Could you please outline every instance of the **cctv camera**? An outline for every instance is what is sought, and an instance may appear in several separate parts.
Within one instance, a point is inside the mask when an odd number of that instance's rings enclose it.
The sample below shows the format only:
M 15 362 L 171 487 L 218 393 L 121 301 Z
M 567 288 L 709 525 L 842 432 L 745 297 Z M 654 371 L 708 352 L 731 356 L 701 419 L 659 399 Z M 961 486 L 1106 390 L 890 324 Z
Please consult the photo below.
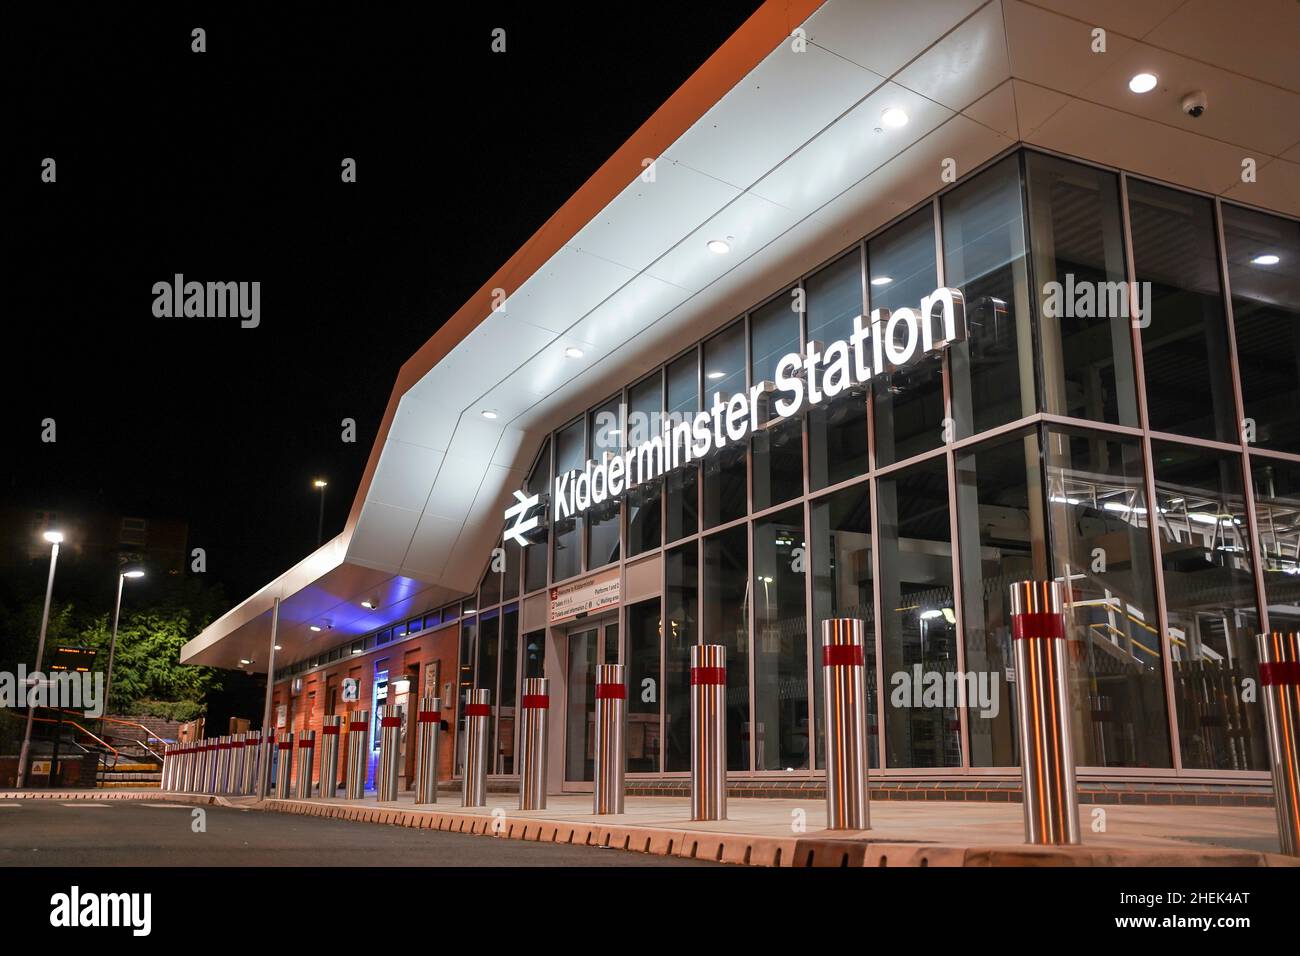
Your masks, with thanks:
M 1182 111 L 1192 118 L 1199 118 L 1205 111 L 1208 104 L 1206 95 L 1204 91 L 1196 90 L 1185 95 L 1182 101 Z

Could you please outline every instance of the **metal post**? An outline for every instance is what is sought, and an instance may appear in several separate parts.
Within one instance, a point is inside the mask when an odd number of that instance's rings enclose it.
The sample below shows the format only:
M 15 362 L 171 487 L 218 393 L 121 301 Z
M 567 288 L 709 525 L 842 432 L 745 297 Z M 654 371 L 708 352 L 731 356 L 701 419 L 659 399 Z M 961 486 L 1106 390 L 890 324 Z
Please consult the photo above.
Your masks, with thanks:
M 466 743 L 463 784 L 463 806 L 470 807 L 486 806 L 487 751 L 489 723 L 491 719 L 490 689 L 471 689 L 466 692 L 466 702 L 464 712 L 466 719 Z
M 274 738 L 274 727 L 272 721 L 272 710 L 274 683 L 275 650 L 278 639 L 278 622 L 280 603 L 280 598 L 276 597 L 273 602 L 271 626 L 267 663 L 267 679 L 262 726 L 263 742 L 259 759 L 259 773 L 256 796 L 262 800 L 270 793 L 270 781 L 271 758 L 269 742 Z
M 305 729 L 298 733 L 295 795 L 297 799 L 310 799 L 312 792 L 312 780 L 315 749 L 315 730 Z
M 104 720 L 109 713 L 112 684 L 115 650 L 120 618 L 120 612 L 125 580 L 125 573 L 119 572 L 119 578 L 111 630 L 110 647 L 106 671 L 103 710 L 99 723 L 100 735 L 103 736 Z
M 193 746 L 192 740 L 181 745 L 180 752 L 180 769 L 177 792 L 190 792 L 192 784 Z
M 253 795 L 255 792 L 261 748 L 261 733 L 257 731 L 251 731 L 246 734 L 244 750 L 245 756 L 243 772 L 240 788 L 240 793 L 244 795 Z
M 691 771 L 691 819 L 695 821 L 726 819 L 726 769 L 727 765 L 726 726 L 726 649 L 724 645 L 691 645 L 691 700 L 692 704 Z
M 626 699 L 625 664 L 599 664 L 597 668 L 595 692 L 594 793 L 594 814 L 620 814 L 624 812 L 625 781 Z
M 342 715 L 325 715 L 323 719 L 321 738 L 319 780 L 319 794 L 322 799 L 333 799 L 337 798 L 338 774 L 339 740 L 343 719 Z
M 547 805 L 547 762 L 549 695 L 549 678 L 524 678 L 521 700 L 520 761 L 520 810 L 545 810 Z
M 1062 585 L 1057 581 L 1025 581 L 1010 585 L 1010 612 L 1016 686 L 1017 714 L 1023 785 L 1023 801 L 1026 843 L 1040 845 L 1060 845 L 1081 843 L 1073 745 L 1070 729 L 1069 670 Z
M 436 696 L 420 697 L 417 714 L 417 750 L 415 800 L 416 804 L 429 804 L 437 802 L 440 732 L 441 725 L 440 698 Z
M 174 755 L 171 749 L 171 745 L 165 743 L 163 747 L 162 761 L 160 769 L 160 790 L 163 792 L 171 792 L 170 777 L 174 769 Z
M 370 714 L 368 710 L 354 710 L 349 713 L 346 785 L 346 799 L 357 800 L 364 798 L 367 766 L 367 745 Z
M 293 751 L 294 734 L 291 730 L 279 735 L 277 744 L 278 756 L 275 783 L 275 795 L 277 799 L 289 799 L 291 790 L 292 757 Z
M 54 579 L 59 550 L 59 539 L 53 541 L 45 596 L 39 633 L 38 644 L 34 670 L 30 675 L 23 702 L 27 707 L 25 727 L 16 775 L 16 785 L 18 789 L 25 788 L 30 754 L 30 746 L 35 710 L 29 703 L 32 683 L 40 677 L 47 631 Z M 107 699 L 103 706 L 107 708 Z
M 232 764 L 228 792 L 234 795 L 239 795 L 243 793 L 243 782 L 245 771 L 247 744 L 247 733 L 242 732 L 235 735 L 232 740 Z
M 870 828 L 866 717 L 864 621 L 860 619 L 830 619 L 822 622 L 822 670 L 825 707 L 825 736 L 827 783 L 827 828 L 835 830 L 862 830 Z
M 380 751 L 376 777 L 376 799 L 380 802 L 395 802 L 397 798 L 397 790 L 400 754 L 399 739 L 401 719 L 389 705 L 379 706 L 377 713 L 380 724 Z
M 1281 851 L 1287 855 L 1300 856 L 1300 632 L 1275 632 L 1256 636 L 1266 725 L 1272 769 L 1273 785 Z
M 258 755 L 258 765 L 256 789 L 256 796 L 260 799 L 264 799 L 272 793 L 275 763 L 278 752 L 276 737 L 277 729 L 273 727 L 263 730 Z
M 233 752 L 233 737 L 224 734 L 220 739 L 218 758 L 217 778 L 215 792 L 225 794 L 230 793 L 230 775 Z

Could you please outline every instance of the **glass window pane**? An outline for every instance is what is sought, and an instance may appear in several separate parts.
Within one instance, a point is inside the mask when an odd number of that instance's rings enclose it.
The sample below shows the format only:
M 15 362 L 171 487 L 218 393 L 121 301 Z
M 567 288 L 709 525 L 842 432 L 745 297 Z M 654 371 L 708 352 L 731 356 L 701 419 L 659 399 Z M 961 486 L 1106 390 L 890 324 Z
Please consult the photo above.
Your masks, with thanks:
M 457 696 L 454 706 L 457 719 L 455 774 L 462 774 L 464 765 L 465 729 L 464 709 L 466 693 L 474 687 L 474 674 L 476 658 L 475 636 L 477 631 L 475 618 L 466 618 L 462 620 L 459 647 L 459 673 L 457 681 Z
M 539 544 L 530 545 L 524 552 L 524 589 L 527 594 L 547 587 L 547 561 L 549 548 L 545 537 Z M 550 474 L 550 443 L 548 438 L 526 482 L 526 491 L 530 494 L 547 494 Z
M 1135 270 L 1144 307 L 1141 335 L 1150 427 L 1155 430 L 1237 442 L 1232 382 L 1228 362 L 1228 349 L 1211 200 L 1130 178 L 1128 187 Z
M 721 448 L 714 451 L 703 461 L 703 526 L 707 528 L 744 516 L 748 508 L 746 456 L 745 443 L 727 441 Z M 746 388 L 745 331 L 743 322 L 737 322 L 707 342 L 703 349 L 704 387 L 707 406 L 712 409 Z
M 1073 665 L 1072 695 L 1077 714 L 1074 735 L 1076 761 L 1081 767 L 1172 767 L 1142 458 L 1138 442 L 1085 432 L 1051 430 L 1046 439 L 1046 464 L 1054 577 L 1067 585 Z
M 504 542 L 503 546 L 505 563 L 502 581 L 502 599 L 506 601 L 512 600 L 518 597 L 520 592 L 520 577 L 521 549 L 519 545 L 513 542 Z
M 699 469 L 696 464 L 674 470 L 666 479 L 665 521 L 666 539 L 669 543 L 698 531 L 698 501 Z M 666 403 L 671 422 L 675 425 L 694 417 L 700 409 L 700 394 L 698 376 L 697 350 L 693 349 L 668 365 L 666 372 Z
M 1033 431 L 986 444 L 956 456 L 957 506 L 963 589 L 963 615 L 968 696 L 976 692 L 967 709 L 971 765 L 982 767 L 1019 765 L 1009 612 L 1009 586 L 1018 581 L 1045 579 L 1048 575 L 1044 505 L 1038 433 Z
M 1260 703 L 1242 700 L 1243 680 L 1258 675 L 1255 635 L 1260 631 L 1242 482 L 1242 456 L 1168 443 L 1153 444 L 1160 546 L 1182 763 L 1187 768 L 1226 770 L 1267 770 L 1269 765 Z
M 518 642 L 518 610 L 516 606 L 505 610 L 502 616 L 502 632 L 500 650 L 500 681 L 498 733 L 500 758 L 496 772 L 507 774 L 515 773 L 515 721 L 517 701 Z
M 1262 566 L 1270 629 L 1274 631 L 1300 631 L 1300 464 L 1252 456 L 1252 477 L 1254 488 L 1258 534 L 1258 554 Z
M 703 551 L 704 570 L 702 626 L 708 642 L 726 646 L 727 694 L 727 738 L 728 770 L 750 770 L 749 645 L 748 615 L 750 594 L 748 568 L 748 528 L 743 524 L 704 538 Z
M 866 390 L 841 393 L 827 403 L 813 407 L 807 414 L 810 489 L 816 490 L 865 474 L 868 469 L 868 440 L 866 410 Z M 863 314 L 863 282 L 861 252 L 856 249 L 807 279 L 804 284 L 808 340 L 824 343 L 849 339 L 854 329 L 854 319 Z
M 524 678 L 545 677 L 545 630 L 539 630 L 527 633 L 524 637 L 522 666 Z
M 606 495 L 602 502 L 592 504 L 585 514 L 588 530 L 587 568 L 591 570 L 619 560 L 620 542 L 621 505 L 619 499 Z M 588 459 L 595 461 L 601 461 L 606 453 L 618 456 L 623 449 L 622 398 L 620 394 L 590 413 Z
M 889 767 L 951 767 L 961 765 L 959 721 L 954 698 L 925 692 L 927 688 L 952 686 L 958 663 L 952 576 L 952 553 L 946 461 L 940 457 L 878 480 L 880 555 L 880 585 L 882 598 L 884 673 L 890 688 L 885 710 L 887 761 Z
M 499 613 L 493 612 L 479 618 L 479 630 L 475 689 L 488 689 L 491 693 L 490 700 L 494 717 L 499 712 L 498 685 L 498 672 L 500 625 Z M 495 720 L 488 720 L 488 745 L 487 750 L 489 769 L 493 766 L 496 753 L 493 729 Z
M 797 417 L 759 430 L 752 437 L 753 463 L 753 509 L 760 510 L 801 495 L 803 491 L 802 466 L 802 419 Z M 752 359 L 750 382 L 757 383 L 765 381 L 775 382 L 777 364 L 784 355 L 800 352 L 800 317 L 794 307 L 798 300 L 787 291 L 752 313 L 750 319 Z M 775 412 L 769 408 L 766 418 L 760 417 L 759 423 L 775 419 Z
M 1033 413 L 1036 409 L 1028 270 L 1025 246 L 1019 159 L 1013 154 L 942 197 L 945 285 L 963 290 L 968 339 L 950 349 L 956 438 L 964 438 Z
M 501 597 L 501 572 L 493 568 L 498 567 L 495 556 L 489 558 L 488 567 L 481 581 L 479 591 L 479 608 L 482 609 L 500 603 Z
M 687 545 L 667 551 L 665 555 L 665 602 L 667 626 L 665 633 L 665 724 L 666 749 L 665 771 L 689 771 L 691 764 L 690 646 L 698 642 L 698 542 L 693 541 Z
M 1300 454 L 1300 222 L 1224 204 L 1222 214 L 1236 337 L 1236 346 L 1246 418 L 1253 422 L 1254 434 L 1247 439 L 1266 447 Z
M 813 626 L 812 630 L 814 671 L 813 678 L 816 729 L 814 751 L 817 766 L 824 766 L 824 722 L 822 678 L 822 622 L 831 618 L 858 618 L 865 622 L 865 674 L 870 767 L 879 767 L 876 668 L 876 631 L 872 561 L 873 535 L 868 484 L 863 482 L 814 501 L 810 506 Z
M 808 637 L 805 598 L 805 545 L 802 507 L 796 506 L 754 522 L 754 582 L 755 610 L 754 669 L 757 770 L 807 769 L 810 765 L 807 655 Z
M 581 551 L 583 516 L 573 515 L 554 521 L 552 532 L 552 580 L 559 581 L 576 575 L 582 571 Z M 584 421 L 580 420 L 557 433 L 555 449 L 555 476 L 581 470 L 585 465 Z
M 920 361 L 906 369 L 871 379 L 875 416 L 876 465 L 892 464 L 941 445 L 944 410 L 941 363 L 932 359 Z M 921 299 L 933 292 L 937 285 L 933 207 L 929 204 L 868 243 L 869 309 L 919 308 Z
M 661 514 L 662 479 L 635 486 L 627 492 L 627 550 L 630 557 L 659 547 L 662 527 Z M 656 373 L 629 389 L 626 434 L 627 448 L 634 448 L 659 433 L 663 422 L 663 389 L 660 372 Z
M 1039 287 L 1039 343 L 1044 394 L 1042 408 L 1049 413 L 1134 426 L 1138 424 L 1131 328 L 1127 299 L 1126 270 L 1118 177 L 1113 173 L 1030 151 L 1026 161 L 1034 273 Z
M 631 773 L 659 772 L 660 747 L 660 696 L 661 634 L 660 601 L 658 597 L 632 605 L 628 611 L 628 647 L 627 678 L 628 688 L 627 759 L 626 770 Z

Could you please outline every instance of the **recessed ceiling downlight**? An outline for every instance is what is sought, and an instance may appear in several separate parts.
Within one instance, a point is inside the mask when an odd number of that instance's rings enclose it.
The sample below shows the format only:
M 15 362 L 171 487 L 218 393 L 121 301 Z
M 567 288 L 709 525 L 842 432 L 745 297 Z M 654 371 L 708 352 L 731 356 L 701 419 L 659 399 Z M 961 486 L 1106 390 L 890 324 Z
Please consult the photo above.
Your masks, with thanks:
M 1277 265 L 1280 261 L 1279 255 L 1269 253 L 1259 255 L 1251 259 L 1252 264 L 1267 266 Z
M 1148 92 L 1155 88 L 1158 82 L 1158 78 L 1153 74 L 1144 72 L 1134 75 L 1129 82 L 1129 88 L 1132 92 L 1140 94 Z
M 707 242 L 707 248 L 716 255 L 723 255 L 728 254 L 731 248 L 727 241 L 720 239 L 714 239 Z
M 574 359 L 582 358 L 584 354 L 582 350 L 576 347 L 570 346 L 565 349 L 564 353 L 566 357 Z
M 883 125 L 888 128 L 899 128 L 906 125 L 909 119 L 905 111 L 896 107 L 892 107 L 884 110 L 881 115 L 881 120 Z

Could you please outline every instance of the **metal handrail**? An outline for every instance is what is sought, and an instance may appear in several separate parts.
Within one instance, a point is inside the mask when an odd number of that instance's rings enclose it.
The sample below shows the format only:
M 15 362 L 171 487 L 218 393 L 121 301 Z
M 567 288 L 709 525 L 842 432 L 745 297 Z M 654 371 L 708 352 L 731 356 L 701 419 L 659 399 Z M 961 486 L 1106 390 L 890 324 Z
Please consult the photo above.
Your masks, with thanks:
M 66 719 L 58 720 L 51 718 L 32 717 L 35 722 L 40 722 L 56 724 L 60 723 L 75 727 L 87 736 L 92 738 L 108 750 L 112 752 L 115 764 L 119 755 L 119 751 L 90 731 L 75 721 Z
M 95 719 L 105 722 L 109 722 L 137 728 L 145 732 L 146 739 L 167 743 L 172 742 L 164 738 L 160 737 L 155 734 L 146 726 L 138 722 L 111 717 L 106 715 Z M 81 711 L 65 710 L 64 708 L 63 713 L 81 714 Z M 136 743 L 141 743 L 137 739 Z M 46 708 L 53 710 L 54 708 Z

